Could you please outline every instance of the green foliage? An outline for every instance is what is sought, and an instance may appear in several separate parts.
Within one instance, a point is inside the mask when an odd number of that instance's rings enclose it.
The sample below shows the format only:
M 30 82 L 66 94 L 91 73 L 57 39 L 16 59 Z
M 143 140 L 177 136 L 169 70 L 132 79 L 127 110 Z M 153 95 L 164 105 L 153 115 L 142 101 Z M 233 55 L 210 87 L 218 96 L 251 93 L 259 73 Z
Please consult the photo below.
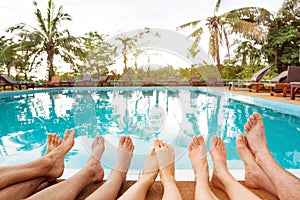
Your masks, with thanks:
M 244 68 L 242 66 L 238 65 L 234 65 L 226 64 L 228 65 L 224 65 L 222 69 L 222 79 L 225 80 L 232 80 L 239 79 L 243 78 L 239 75 L 243 70 Z
M 49 71 L 49 81 L 54 74 L 54 67 L 53 62 L 55 56 L 59 56 L 64 62 L 69 63 L 75 66 L 76 60 L 84 56 L 84 53 L 80 47 L 79 49 L 79 39 L 71 35 L 68 30 L 64 30 L 60 31 L 59 27 L 63 21 L 71 21 L 71 17 L 68 13 L 64 13 L 61 6 L 55 11 L 55 6 L 52 0 L 48 0 L 48 5 L 47 10 L 46 17 L 43 16 L 40 10 L 36 1 L 32 2 L 36 9 L 35 14 L 37 22 L 37 27 L 21 23 L 8 29 L 9 32 L 18 33 L 15 35 L 16 39 L 18 48 L 15 50 L 23 52 L 22 55 L 23 55 L 25 51 L 31 61 L 31 65 L 44 61 L 42 60 L 45 53 L 47 56 L 47 63 Z
M 84 63 L 85 64 L 80 67 L 80 72 L 81 76 L 83 74 L 90 73 L 94 74 L 98 77 L 101 75 L 107 75 L 109 72 L 107 67 L 115 63 L 112 57 L 114 54 L 114 49 L 109 43 L 105 42 L 105 35 L 98 34 L 97 32 L 90 32 L 85 35 L 87 36 L 82 38 L 83 42 L 83 49 L 85 49 L 86 55 Z
M 279 72 L 286 70 L 289 65 L 300 65 L 300 1 L 286 0 L 277 15 L 275 19 L 269 23 L 268 43 L 264 45 L 262 49 L 262 53 L 267 57 L 270 64 L 275 65 Z

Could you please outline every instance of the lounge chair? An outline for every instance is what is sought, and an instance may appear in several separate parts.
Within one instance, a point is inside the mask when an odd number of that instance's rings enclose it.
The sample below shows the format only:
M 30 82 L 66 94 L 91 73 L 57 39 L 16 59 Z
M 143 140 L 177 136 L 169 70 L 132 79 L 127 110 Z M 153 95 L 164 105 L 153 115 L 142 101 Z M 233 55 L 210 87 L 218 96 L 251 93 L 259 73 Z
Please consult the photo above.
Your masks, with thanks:
M 15 85 L 20 90 L 22 89 L 22 85 L 23 85 L 27 88 L 26 89 L 32 88 L 33 89 L 35 88 L 35 84 L 33 83 L 23 82 L 16 81 L 10 78 L 9 76 L 5 75 L 0 75 L 0 77 L 3 81 L 4 82 L 3 85 L 4 90 L 6 90 L 6 86 L 11 86 L 11 90 L 14 90 Z
M 166 81 L 168 81 L 168 85 L 178 85 L 178 80 L 176 76 L 168 76 L 168 80 Z
M 142 84 L 142 86 L 153 86 L 153 81 L 151 77 L 143 77 Z
M 269 82 L 274 83 L 285 83 L 287 80 L 288 71 L 284 71 L 282 72 L 277 76 L 270 80 L 272 81 Z
M 132 80 L 133 79 L 129 76 L 124 76 L 118 81 L 118 85 L 121 86 L 132 86 L 133 85 Z
M 254 91 L 253 87 L 254 88 L 255 86 L 255 92 L 259 93 L 259 87 L 264 86 L 264 83 L 260 82 L 265 75 L 269 70 L 271 67 L 272 66 L 267 66 L 265 67 L 254 74 L 251 79 L 251 82 L 229 82 L 228 85 L 229 88 L 227 89 L 231 90 L 232 89 L 233 91 L 235 86 L 239 86 L 243 85 L 248 87 L 250 92 Z
M 291 100 L 295 100 L 296 93 L 299 91 L 300 91 L 299 88 L 300 90 L 300 82 L 291 82 L 291 86 L 290 97 Z
M 94 85 L 92 83 L 92 75 L 90 74 L 84 74 L 82 78 L 82 80 L 78 81 L 77 81 L 76 85 L 81 86 L 90 86 Z
M 190 85 L 193 86 L 204 86 L 205 84 L 203 80 L 202 82 L 198 76 L 191 76 L 190 79 Z
M 104 84 L 105 85 L 106 83 L 106 85 L 110 85 L 108 81 L 109 77 L 110 76 L 100 76 L 98 82 L 97 86 L 99 87 L 100 85 L 102 88 Z
M 212 76 L 208 76 L 207 79 L 207 85 L 210 86 L 224 86 L 223 80 L 222 82 L 218 77 Z
M 58 76 L 54 76 L 52 77 L 50 82 L 44 82 L 44 87 L 60 87 L 61 85 L 60 81 L 60 77 Z
M 77 78 L 68 78 L 65 80 L 61 80 L 60 82 L 60 86 L 74 87 L 75 83 L 76 85 Z
M 293 82 L 293 86 L 296 90 L 294 92 L 298 92 L 297 91 L 297 84 L 294 83 L 300 82 L 300 66 L 289 66 L 287 71 L 287 75 L 286 82 L 280 83 L 266 83 L 263 85 L 270 88 L 270 95 L 274 95 L 282 97 L 286 97 L 288 93 L 288 90 L 291 89 L 292 84 Z M 291 90 L 291 96 L 293 92 L 292 92 Z

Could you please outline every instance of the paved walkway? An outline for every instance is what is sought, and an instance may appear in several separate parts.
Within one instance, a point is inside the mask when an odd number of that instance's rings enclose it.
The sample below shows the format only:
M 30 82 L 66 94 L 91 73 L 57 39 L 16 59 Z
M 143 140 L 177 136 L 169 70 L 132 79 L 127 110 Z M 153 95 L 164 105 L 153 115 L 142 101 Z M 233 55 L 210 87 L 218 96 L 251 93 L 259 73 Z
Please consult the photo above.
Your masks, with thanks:
M 256 97 L 258 98 L 262 98 L 270 100 L 283 102 L 286 103 L 294 104 L 300 106 L 300 94 L 297 94 L 295 100 L 291 100 L 289 96 L 287 97 L 271 96 L 269 92 L 259 92 L 261 93 L 250 92 L 246 89 L 235 89 L 234 91 L 230 90 L 229 91 L 227 87 L 223 87 L 225 88 L 214 88 L 212 89 L 222 90 L 226 92 L 248 96 Z

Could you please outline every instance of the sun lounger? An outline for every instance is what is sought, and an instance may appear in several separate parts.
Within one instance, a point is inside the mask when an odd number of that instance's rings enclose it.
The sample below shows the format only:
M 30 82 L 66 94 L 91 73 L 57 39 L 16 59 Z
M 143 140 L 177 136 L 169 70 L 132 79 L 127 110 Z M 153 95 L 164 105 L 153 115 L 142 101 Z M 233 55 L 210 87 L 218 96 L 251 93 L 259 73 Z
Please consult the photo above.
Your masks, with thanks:
M 224 85 L 223 81 L 220 81 L 218 77 L 210 76 L 208 76 L 207 79 L 207 85 L 210 86 L 224 86 Z
M 82 78 L 82 80 L 78 81 L 77 81 L 76 85 L 81 86 L 93 86 L 92 79 L 92 75 L 90 74 L 84 74 Z
M 108 81 L 109 77 L 110 76 L 100 76 L 98 82 L 97 86 L 99 87 L 100 85 L 102 88 L 104 84 L 105 85 L 106 83 L 106 85 L 110 85 Z
M 11 90 L 14 90 L 15 85 L 20 90 L 22 89 L 22 85 L 23 85 L 27 88 L 26 89 L 32 88 L 33 89 L 35 88 L 35 84 L 33 83 L 28 83 L 27 81 L 23 82 L 16 81 L 10 78 L 9 76 L 5 75 L 0 75 L 0 77 L 4 83 L 3 83 L 2 87 L 3 85 L 4 90 L 6 90 L 6 86 L 11 86 Z
M 118 85 L 121 86 L 132 86 L 133 85 L 132 80 L 133 79 L 129 76 L 124 76 L 118 81 Z
M 52 77 L 50 82 L 44 82 L 44 87 L 60 87 L 61 85 L 60 81 L 60 77 L 58 76 L 54 76 Z
M 76 85 L 77 78 L 68 78 L 65 80 L 61 80 L 60 82 L 60 86 L 61 86 L 64 87 L 62 86 L 70 87 L 74 87 L 75 83 Z
M 153 86 L 153 81 L 151 77 L 144 77 L 142 81 L 142 86 Z
M 178 80 L 176 76 L 168 76 L 168 80 L 166 81 L 168 81 L 168 85 L 178 85 Z
M 269 82 L 274 83 L 285 83 L 287 80 L 288 71 L 284 71 L 282 72 L 277 76 L 270 80 L 272 81 Z
M 193 86 L 204 86 L 205 84 L 205 82 L 201 80 L 200 79 L 198 76 L 191 76 L 190 79 L 190 85 Z
M 295 100 L 296 93 L 299 91 L 300 91 L 300 82 L 292 82 L 290 83 L 291 85 L 290 98 L 291 100 Z
M 282 97 L 286 97 L 288 93 L 289 90 L 291 90 L 291 83 L 294 82 L 300 82 L 300 67 L 294 66 L 289 66 L 287 72 L 287 74 L 286 83 L 266 83 L 263 85 L 270 88 L 270 95 L 273 96 L 273 95 Z M 294 91 L 297 88 L 297 84 L 294 84 Z M 291 93 L 289 94 L 292 94 L 292 90 Z
M 235 86 L 239 86 L 243 85 L 248 87 L 249 88 L 249 92 L 255 91 L 256 92 L 260 92 L 259 87 L 264 86 L 264 83 L 260 82 L 265 75 L 269 70 L 271 67 L 272 66 L 267 66 L 265 67 L 254 74 L 251 79 L 251 82 L 229 82 L 228 85 L 229 88 L 227 89 L 231 90 L 232 89 L 233 91 Z

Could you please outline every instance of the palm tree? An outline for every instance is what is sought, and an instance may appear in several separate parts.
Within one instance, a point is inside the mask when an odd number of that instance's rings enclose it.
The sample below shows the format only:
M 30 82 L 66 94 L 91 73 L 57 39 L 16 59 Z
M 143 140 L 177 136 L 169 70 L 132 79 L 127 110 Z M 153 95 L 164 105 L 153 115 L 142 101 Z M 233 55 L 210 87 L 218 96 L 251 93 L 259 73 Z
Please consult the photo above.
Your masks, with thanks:
M 99 34 L 96 32 L 88 32 L 90 33 L 86 33 L 85 37 L 83 39 L 83 45 L 86 52 L 87 53 L 86 58 L 85 65 L 86 65 L 84 69 L 81 70 L 84 72 L 97 72 L 98 76 L 102 75 L 106 75 L 108 73 L 108 69 L 107 67 L 115 63 L 112 57 L 115 53 L 111 45 L 107 42 L 105 42 L 105 35 Z
M 266 33 L 263 26 L 265 21 L 271 16 L 271 13 L 265 9 L 256 7 L 249 7 L 237 9 L 230 11 L 220 15 L 216 15 L 219 9 L 221 4 L 221 0 L 218 0 L 215 7 L 214 11 L 214 15 L 203 20 L 198 20 L 181 25 L 179 28 L 183 29 L 191 26 L 197 28 L 188 36 L 195 39 L 195 43 L 198 43 L 201 39 L 203 31 L 203 26 L 202 28 L 201 23 L 206 21 L 205 25 L 208 27 L 210 33 L 209 44 L 209 53 L 217 64 L 219 72 L 221 72 L 220 55 L 220 45 L 225 44 L 229 55 L 229 48 L 230 46 L 228 38 L 228 33 L 238 33 L 242 34 L 245 38 L 249 38 L 261 41 L 266 39 Z
M 84 56 L 84 52 L 80 49 L 79 45 L 79 41 L 77 37 L 72 36 L 68 30 L 59 31 L 60 24 L 64 21 L 71 21 L 71 16 L 67 13 L 63 13 L 63 8 L 61 5 L 55 13 L 55 5 L 53 1 L 49 0 L 48 3 L 46 16 L 44 18 L 35 0 L 33 4 L 36 8 L 35 14 L 37 21 L 38 27 L 35 27 L 22 23 L 14 27 L 9 28 L 8 31 L 19 31 L 18 35 L 22 41 L 20 45 L 23 50 L 25 48 L 30 49 L 33 62 L 32 63 L 33 65 L 38 58 L 42 59 L 42 58 L 46 53 L 49 76 L 49 81 L 54 74 L 54 65 L 53 63 L 55 55 L 59 55 L 65 62 L 75 65 L 75 61 L 77 57 Z

